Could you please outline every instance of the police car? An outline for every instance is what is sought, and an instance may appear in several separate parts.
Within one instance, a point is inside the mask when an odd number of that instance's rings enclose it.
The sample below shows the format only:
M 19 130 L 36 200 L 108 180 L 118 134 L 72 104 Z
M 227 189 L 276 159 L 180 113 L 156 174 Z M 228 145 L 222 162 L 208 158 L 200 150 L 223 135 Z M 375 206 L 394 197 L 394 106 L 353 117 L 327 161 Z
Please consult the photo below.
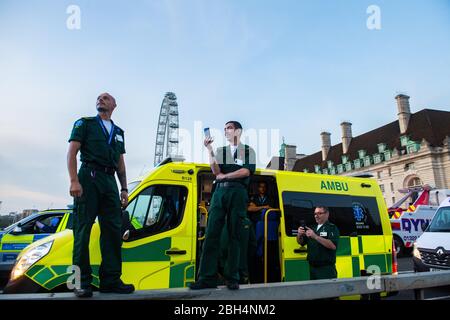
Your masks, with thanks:
M 46 237 L 56 232 L 66 229 L 69 221 L 71 210 L 67 209 L 62 209 L 60 210 L 48 210 L 35 213 L 5 228 L 0 234 L 0 273 L 5 274 L 10 272 L 14 264 L 17 257 L 22 250 L 30 244 L 36 241 Z
M 443 201 L 426 230 L 417 240 L 414 244 L 413 254 L 414 268 L 415 272 L 438 271 L 436 270 L 450 269 L 450 196 Z

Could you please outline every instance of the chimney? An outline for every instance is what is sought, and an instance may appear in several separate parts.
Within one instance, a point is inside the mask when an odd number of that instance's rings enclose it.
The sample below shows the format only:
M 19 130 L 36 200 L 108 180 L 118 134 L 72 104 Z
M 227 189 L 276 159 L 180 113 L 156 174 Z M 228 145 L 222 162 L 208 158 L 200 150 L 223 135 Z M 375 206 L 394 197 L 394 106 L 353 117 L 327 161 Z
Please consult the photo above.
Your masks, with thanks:
M 330 139 L 331 134 L 328 132 L 323 132 L 319 135 L 321 135 L 322 143 L 322 161 L 325 161 L 327 158 L 328 153 L 331 147 L 331 137 Z
M 397 100 L 398 112 L 399 123 L 400 129 L 400 133 L 402 134 L 406 133 L 408 126 L 409 121 L 411 114 L 409 100 L 410 97 L 406 95 L 402 94 L 398 94 L 395 98 Z
M 352 127 L 351 129 L 352 123 L 345 121 L 341 123 L 342 135 L 342 142 L 343 154 L 347 154 L 352 137 Z
M 288 171 L 292 171 L 294 167 L 295 163 L 297 159 L 296 154 L 297 156 L 296 150 L 296 146 L 294 145 L 285 145 L 285 161 L 284 170 Z

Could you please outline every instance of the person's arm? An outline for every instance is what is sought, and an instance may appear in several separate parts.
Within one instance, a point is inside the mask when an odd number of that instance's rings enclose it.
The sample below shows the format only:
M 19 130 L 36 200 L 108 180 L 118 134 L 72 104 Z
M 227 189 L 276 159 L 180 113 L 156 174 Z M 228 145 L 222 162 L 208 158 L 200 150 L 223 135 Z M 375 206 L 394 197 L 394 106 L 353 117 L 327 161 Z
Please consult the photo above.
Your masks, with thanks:
M 220 168 L 215 157 L 215 155 L 212 146 L 213 139 L 211 138 L 206 138 L 204 141 L 204 145 L 205 145 L 208 151 L 208 153 L 209 161 L 212 172 L 215 176 L 218 176 L 220 174 L 221 174 Z
M 69 144 L 69 147 L 67 155 L 67 163 L 70 180 L 70 195 L 73 197 L 81 197 L 83 192 L 81 184 L 79 182 L 77 174 L 77 154 L 81 147 L 81 142 L 72 140 Z
M 271 207 L 269 206 L 255 206 L 257 205 L 253 202 L 250 202 L 249 207 L 248 205 L 247 211 L 252 212 L 257 212 L 263 209 L 268 209 Z
M 236 171 L 225 174 L 222 175 L 222 179 L 234 179 L 245 178 L 249 176 L 250 176 L 250 170 L 249 170 L 245 168 L 242 168 Z
M 117 174 L 120 184 L 122 189 L 120 194 L 121 202 L 123 208 L 127 206 L 128 202 L 128 197 L 127 184 L 126 169 L 124 157 L 124 154 L 120 154 L 118 165 Z
M 337 247 L 336 246 L 331 240 L 323 238 L 316 234 L 313 230 L 308 227 L 307 226 L 308 231 L 307 232 L 307 236 L 315 240 L 328 249 L 332 250 L 336 250 Z

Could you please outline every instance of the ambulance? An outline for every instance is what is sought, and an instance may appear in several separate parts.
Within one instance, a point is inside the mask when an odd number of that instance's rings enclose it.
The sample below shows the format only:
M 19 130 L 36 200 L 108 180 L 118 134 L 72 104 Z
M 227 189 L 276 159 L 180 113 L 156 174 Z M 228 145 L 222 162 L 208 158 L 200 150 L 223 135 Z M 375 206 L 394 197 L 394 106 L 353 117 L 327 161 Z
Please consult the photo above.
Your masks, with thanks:
M 311 225 L 315 223 L 313 214 L 315 206 L 322 205 L 330 208 L 330 221 L 338 226 L 341 235 L 338 246 L 336 266 L 339 278 L 350 278 L 370 274 L 369 270 L 377 269 L 382 274 L 396 273 L 395 253 L 390 222 L 383 196 L 375 180 L 364 178 L 257 169 L 251 180 L 248 191 L 250 196 L 257 194 L 258 182 L 267 182 L 268 195 L 273 201 L 275 209 L 267 210 L 262 218 L 263 222 L 276 222 L 275 249 L 270 253 L 267 243 L 268 228 L 264 228 L 264 282 L 268 282 L 267 272 L 278 270 L 278 281 L 294 281 L 309 280 L 309 265 L 306 259 L 306 247 L 301 247 L 296 240 L 296 231 L 301 224 Z M 126 229 L 122 247 L 122 280 L 126 283 L 131 283 L 139 290 L 185 287 L 196 280 L 197 272 L 212 193 L 214 177 L 208 165 L 173 161 L 167 158 L 143 178 L 133 182 L 129 189 L 129 203 L 125 211 L 131 230 Z M 68 229 L 29 245 L 18 257 L 4 293 L 26 293 L 67 291 L 67 281 L 72 278 L 72 259 L 73 237 L 72 230 Z M 93 272 L 93 286 L 99 288 L 99 268 L 101 260 L 99 242 L 100 230 L 96 222 L 91 233 L 90 250 L 90 260 Z

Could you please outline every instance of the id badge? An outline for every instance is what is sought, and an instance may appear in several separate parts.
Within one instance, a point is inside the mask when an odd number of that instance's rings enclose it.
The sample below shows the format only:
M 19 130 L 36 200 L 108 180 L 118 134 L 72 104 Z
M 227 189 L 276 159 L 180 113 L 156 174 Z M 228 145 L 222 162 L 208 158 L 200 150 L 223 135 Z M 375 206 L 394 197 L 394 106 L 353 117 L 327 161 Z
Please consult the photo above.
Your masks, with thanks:
M 244 162 L 243 164 L 243 160 L 239 159 L 235 159 L 235 164 L 240 165 L 238 166 L 243 166 Z
M 327 232 L 320 232 L 320 237 L 327 237 Z

